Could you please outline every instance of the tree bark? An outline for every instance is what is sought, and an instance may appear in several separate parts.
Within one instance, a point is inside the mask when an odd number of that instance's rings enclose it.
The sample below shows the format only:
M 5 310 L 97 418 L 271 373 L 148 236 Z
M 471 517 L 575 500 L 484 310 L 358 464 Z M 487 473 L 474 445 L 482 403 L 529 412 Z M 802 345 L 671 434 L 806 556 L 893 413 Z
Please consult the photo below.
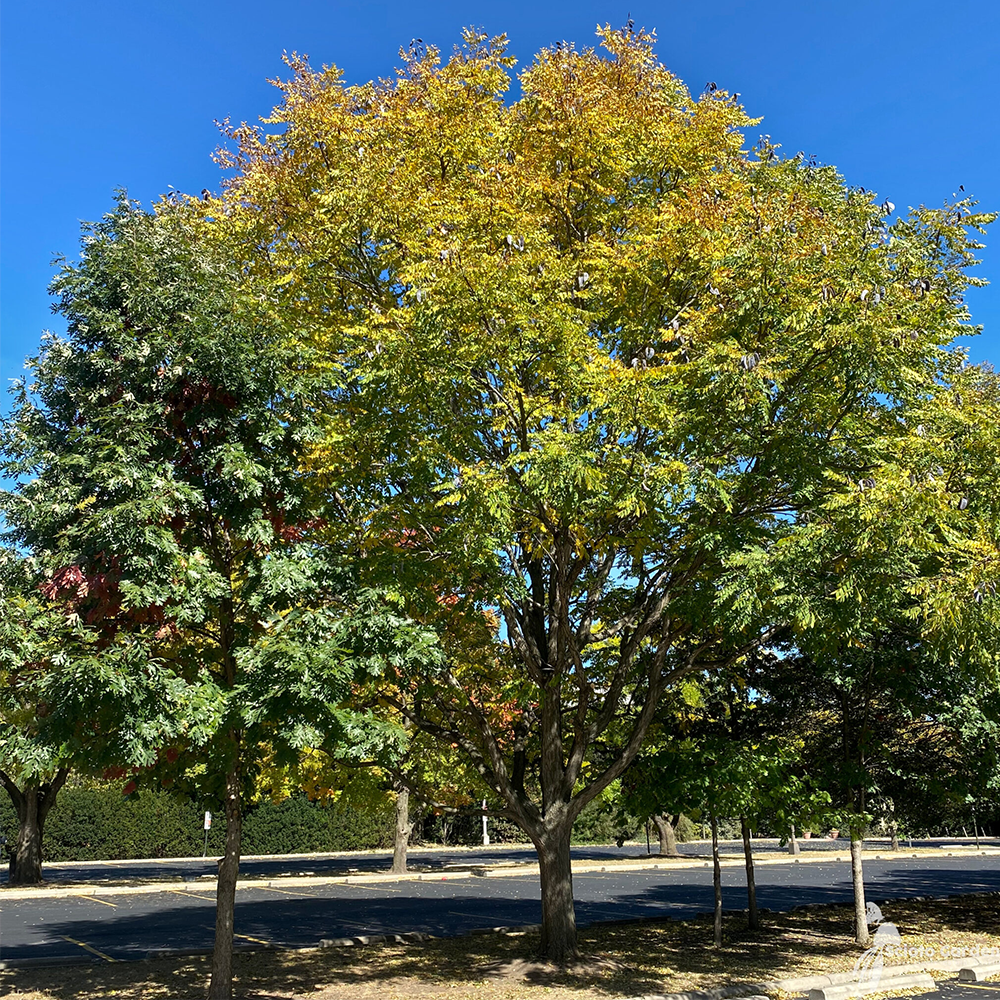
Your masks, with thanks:
M 851 841 L 850 848 L 855 911 L 855 943 L 861 947 L 868 947 L 871 943 L 871 936 L 868 929 L 862 865 L 862 842 L 861 831 L 856 827 L 852 825 L 851 830 Z
M 572 818 L 568 813 L 559 823 L 544 823 L 543 829 L 535 844 L 539 860 L 542 910 L 541 955 L 553 963 L 563 964 L 578 957 L 570 848 Z
M 42 881 L 42 843 L 45 821 L 69 773 L 67 767 L 59 770 L 51 782 L 35 782 L 27 785 L 23 791 L 4 773 L 0 772 L 0 777 L 13 803 L 18 819 L 18 836 L 10 856 L 9 885 L 24 885 L 37 884 Z
M 676 825 L 679 820 L 679 815 L 662 814 L 656 813 L 652 818 L 657 829 L 659 837 L 659 852 L 660 856 L 679 857 L 680 853 L 677 848 L 676 835 Z
M 398 780 L 394 783 L 396 792 L 394 848 L 391 873 L 402 874 L 407 872 L 407 849 L 412 827 L 409 816 L 409 790 L 403 782 Z
M 791 823 L 790 828 L 789 853 L 793 855 L 798 855 L 800 852 L 800 846 L 796 837 L 795 825 Z
M 718 839 L 718 824 L 714 812 L 710 812 L 710 820 L 713 862 L 714 916 L 714 942 L 717 948 L 722 946 L 722 900 L 721 869 Z
M 746 818 L 741 816 L 741 826 L 744 850 L 748 899 L 748 925 L 750 930 L 757 931 L 761 928 L 756 896 L 755 878 L 749 825 Z
M 209 1000 L 229 1000 L 232 996 L 232 959 L 233 951 L 235 895 L 240 861 L 242 814 L 241 802 L 240 745 L 237 737 L 234 758 L 226 778 L 225 813 L 227 826 L 224 857 L 220 860 L 218 876 L 215 935 L 209 996 Z

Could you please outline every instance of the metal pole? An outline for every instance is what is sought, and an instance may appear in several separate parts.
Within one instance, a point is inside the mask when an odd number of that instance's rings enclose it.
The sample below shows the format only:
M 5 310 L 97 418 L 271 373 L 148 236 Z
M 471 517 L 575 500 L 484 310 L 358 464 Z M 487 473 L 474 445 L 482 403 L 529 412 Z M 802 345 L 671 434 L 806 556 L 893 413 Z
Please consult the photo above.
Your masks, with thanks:
M 490 840 L 487 827 L 486 805 L 487 803 L 485 797 L 482 801 L 483 816 L 482 817 L 482 840 L 483 846 L 490 846 Z

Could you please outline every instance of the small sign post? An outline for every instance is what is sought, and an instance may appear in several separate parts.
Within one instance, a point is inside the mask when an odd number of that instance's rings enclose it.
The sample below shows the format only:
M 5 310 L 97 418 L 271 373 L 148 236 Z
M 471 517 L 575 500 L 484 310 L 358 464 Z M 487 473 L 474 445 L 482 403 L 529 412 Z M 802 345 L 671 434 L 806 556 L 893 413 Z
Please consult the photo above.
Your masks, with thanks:
M 212 815 L 210 811 L 205 811 L 204 816 L 204 829 L 205 833 L 203 857 L 207 857 L 207 847 L 209 831 L 211 827 L 212 819 Z

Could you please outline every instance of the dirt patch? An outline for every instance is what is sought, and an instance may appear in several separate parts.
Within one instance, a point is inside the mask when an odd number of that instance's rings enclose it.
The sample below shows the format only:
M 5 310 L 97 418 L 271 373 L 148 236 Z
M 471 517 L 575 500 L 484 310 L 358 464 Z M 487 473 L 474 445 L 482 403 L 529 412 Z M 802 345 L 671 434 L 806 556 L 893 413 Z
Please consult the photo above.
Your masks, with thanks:
M 483 1000 L 596 1000 L 711 987 L 851 969 L 861 953 L 852 941 L 851 906 L 832 906 L 784 914 L 765 915 L 765 930 L 750 933 L 742 916 L 726 918 L 724 947 L 713 948 L 711 919 L 605 926 L 581 932 L 582 960 L 565 969 L 534 960 L 539 938 L 531 934 L 514 937 L 482 935 L 417 943 L 304 952 L 264 952 L 236 955 L 234 997 L 261 1000 Z M 11 970 L 0 974 L 0 993 L 15 1000 L 149 1000 L 204 997 L 210 968 L 208 957 L 63 968 Z M 886 957 L 886 965 L 912 962 L 916 953 L 938 957 L 1000 948 L 1000 898 L 990 895 L 941 900 L 881 903 L 884 916 L 899 929 L 903 953 Z

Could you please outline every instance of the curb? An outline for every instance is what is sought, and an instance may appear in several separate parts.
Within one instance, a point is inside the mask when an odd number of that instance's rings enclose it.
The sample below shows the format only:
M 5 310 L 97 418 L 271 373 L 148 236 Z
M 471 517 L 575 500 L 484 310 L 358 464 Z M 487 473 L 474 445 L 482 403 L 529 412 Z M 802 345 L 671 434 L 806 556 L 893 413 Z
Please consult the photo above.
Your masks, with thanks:
M 440 869 L 436 871 L 404 874 L 370 873 L 306 876 L 278 876 L 267 879 L 245 879 L 237 882 L 237 889 L 271 888 L 414 881 L 439 881 L 475 877 L 501 878 L 539 875 L 538 863 L 506 864 L 494 867 L 474 863 L 463 869 Z M 91 883 L 78 883 L 65 886 L 10 888 L 0 882 L 0 900 L 12 900 L 83 895 L 124 895 L 172 891 L 198 885 L 215 892 L 215 876 L 181 877 L 173 881 L 149 882 L 137 884 L 110 883 L 95 886 Z M 602 864 L 598 862 L 585 862 L 573 865 L 573 874 L 684 870 L 697 867 L 710 867 L 711 861 L 699 856 L 674 859 L 651 856 L 649 861 Z M 958 854 L 940 849 L 923 849 L 921 853 L 906 852 L 870 854 L 862 860 L 906 861 L 918 858 L 993 856 L 1000 857 L 1000 848 L 966 851 L 960 847 Z M 849 854 L 829 851 L 808 856 L 756 857 L 755 866 L 796 864 L 849 863 Z M 743 868 L 743 857 L 726 857 L 719 862 L 722 868 Z
M 883 977 L 864 983 L 856 979 L 850 982 L 811 989 L 808 994 L 808 1000 L 845 1000 L 849 998 L 873 994 L 894 993 L 902 990 L 921 989 L 927 992 L 936 991 L 937 987 L 933 978 L 925 972 L 891 977 Z
M 216 878 L 209 877 L 202 880 L 185 880 L 124 885 L 116 884 L 95 886 L 87 883 L 62 887 L 17 889 L 0 892 L 0 901 L 6 901 L 83 896 L 137 895 L 169 891 L 216 893 Z M 289 876 L 270 879 L 253 879 L 239 880 L 236 885 L 237 890 L 318 886 L 338 884 L 354 884 L 413 881 L 445 881 L 474 877 L 478 874 L 470 870 L 449 871 L 445 872 L 421 873 L 398 875 L 375 873 L 369 874 L 326 876 Z

